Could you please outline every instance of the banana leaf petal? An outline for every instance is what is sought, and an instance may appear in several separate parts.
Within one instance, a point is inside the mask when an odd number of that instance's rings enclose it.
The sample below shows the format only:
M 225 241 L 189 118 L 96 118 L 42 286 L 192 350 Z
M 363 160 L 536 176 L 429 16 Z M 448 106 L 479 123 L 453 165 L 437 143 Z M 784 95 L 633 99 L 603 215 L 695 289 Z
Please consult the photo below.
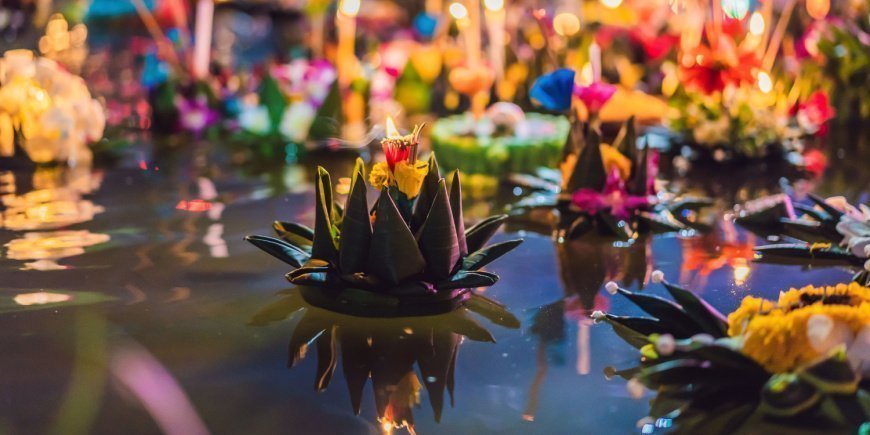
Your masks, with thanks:
M 397 284 L 403 280 L 423 272 L 426 266 L 425 261 L 415 239 L 408 226 L 402 218 L 387 189 L 383 188 L 379 197 L 377 211 L 366 269 L 368 273 L 372 274 L 391 284 Z
M 417 197 L 412 216 L 411 225 L 412 230 L 416 232 L 424 223 L 428 215 L 433 201 L 438 190 L 438 184 L 441 179 L 440 172 L 434 152 L 430 154 L 428 163 L 429 165 L 427 174 L 424 178 L 418 197 Z
M 861 378 L 852 368 L 849 362 L 846 358 L 844 352 L 836 352 L 834 355 L 811 366 L 802 369 L 797 372 L 800 379 L 808 383 L 824 393 L 849 395 L 854 394 L 857 389 Z
M 587 188 L 597 191 L 601 191 L 605 186 L 607 174 L 606 174 L 600 149 L 600 138 L 594 130 L 591 130 L 584 146 L 578 157 L 577 162 L 568 180 L 565 191 L 570 192 L 574 192 L 582 188 Z
M 419 242 L 419 249 L 426 263 L 426 274 L 436 282 L 446 279 L 454 270 L 460 259 L 460 249 L 446 187 L 446 182 L 442 179 L 437 190 L 428 215 L 420 229 L 417 238 Z
M 629 159 L 632 166 L 631 173 L 634 173 L 637 163 L 637 138 L 635 122 L 635 116 L 631 115 L 621 127 L 613 145 L 619 152 Z
M 648 141 L 644 141 L 644 145 L 643 150 L 637 159 L 633 160 L 633 171 L 627 187 L 629 192 L 634 195 L 648 195 L 649 191 L 648 181 L 649 175 L 648 171 L 650 146 Z
M 520 239 L 516 239 L 495 244 L 479 250 L 470 255 L 463 260 L 462 270 L 475 271 L 489 264 L 518 246 L 524 241 Z
M 762 390 L 761 399 L 761 409 L 767 414 L 778 417 L 789 417 L 794 416 L 811 408 L 819 402 L 821 395 L 817 389 L 794 374 L 778 374 L 771 377 Z
M 684 311 L 690 317 L 702 327 L 704 331 L 716 338 L 725 337 L 727 330 L 727 319 L 717 310 L 693 293 L 679 286 L 666 282 L 662 282 L 668 292 Z
M 351 190 L 346 200 L 345 213 L 342 222 L 339 247 L 339 268 L 343 274 L 351 274 L 365 271 L 372 235 L 372 228 L 366 195 L 365 179 L 361 159 L 358 159 L 357 166 L 354 171 L 351 183 Z
M 314 236 L 314 230 L 306 226 L 300 224 L 280 221 L 275 221 L 273 224 L 273 229 L 279 238 L 292 244 L 309 253 L 312 248 Z
M 821 208 L 830 216 L 832 220 L 839 221 L 844 214 L 843 212 L 834 207 L 829 204 L 822 198 L 812 193 L 808 193 L 808 197 L 817 205 Z
M 672 302 L 657 296 L 634 293 L 620 288 L 619 292 L 644 311 L 661 321 L 669 331 L 673 335 L 677 338 L 686 338 L 704 332 L 700 325 L 690 317 L 677 305 Z
M 301 267 L 310 258 L 309 254 L 297 247 L 283 240 L 266 236 L 251 235 L 245 237 L 245 240 L 278 259 L 296 268 Z
M 332 188 L 330 178 L 328 172 L 321 167 L 318 167 L 317 178 L 315 185 L 315 222 L 314 237 L 312 251 L 312 257 L 330 262 L 335 262 L 337 255 L 337 249 L 335 241 L 337 235 L 332 224 Z
M 650 343 L 648 336 L 654 333 L 667 333 L 665 327 L 659 320 L 649 318 L 616 316 L 609 314 L 603 319 L 612 326 L 616 334 L 630 345 L 638 349 Z
M 508 217 L 507 215 L 497 215 L 485 219 L 466 230 L 465 234 L 466 238 L 467 246 L 469 252 L 474 252 L 482 248 L 497 231 L 502 224 Z
M 455 170 L 450 187 L 450 193 L 449 197 L 451 210 L 453 214 L 453 220 L 458 240 L 459 248 L 461 257 L 465 257 L 469 253 L 465 236 L 465 227 L 463 214 L 462 199 L 460 175 L 458 170 Z

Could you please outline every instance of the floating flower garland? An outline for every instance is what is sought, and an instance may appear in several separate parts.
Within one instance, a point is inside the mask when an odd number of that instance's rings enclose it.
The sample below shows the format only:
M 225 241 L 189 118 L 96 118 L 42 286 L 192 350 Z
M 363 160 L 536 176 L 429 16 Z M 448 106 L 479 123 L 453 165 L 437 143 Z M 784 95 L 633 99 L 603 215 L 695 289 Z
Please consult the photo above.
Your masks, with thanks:
M 645 387 L 657 392 L 650 409 L 651 418 L 670 418 L 685 431 L 711 430 L 717 433 L 735 433 L 763 421 L 789 427 L 798 427 L 810 421 L 829 429 L 837 428 L 856 429 L 869 419 L 867 369 L 870 365 L 870 289 L 855 283 L 826 287 L 809 286 L 781 293 L 777 302 L 746 296 L 739 308 L 725 317 L 692 292 L 664 281 L 661 271 L 655 271 L 653 281 L 662 283 L 677 303 L 655 296 L 630 292 L 611 282 L 606 285 L 608 292 L 621 294 L 653 317 L 625 317 L 596 312 L 593 318 L 611 324 L 617 334 L 642 353 L 640 365 L 626 370 L 607 369 L 608 376 L 618 375 L 628 380 L 630 389 L 641 396 Z
M 455 173 L 448 193 L 447 183 L 440 175 L 434 154 L 427 163 L 417 162 L 416 153 L 420 128 L 412 134 L 400 137 L 394 130 L 382 142 L 387 161 L 376 165 L 369 179 L 381 193 L 374 208 L 370 208 L 366 198 L 364 163 L 358 159 L 353 172 L 348 196 L 343 208 L 335 204 L 329 173 L 319 167 L 316 182 L 315 229 L 292 223 L 276 222 L 274 227 L 279 237 L 248 236 L 247 241 L 296 268 L 287 275 L 288 280 L 302 287 L 304 295 L 312 304 L 366 316 L 396 316 L 445 312 L 456 308 L 470 297 L 471 288 L 494 285 L 499 276 L 479 270 L 520 244 L 522 240 L 512 240 L 483 247 L 508 216 L 493 216 L 466 230 L 462 215 L 460 177 Z

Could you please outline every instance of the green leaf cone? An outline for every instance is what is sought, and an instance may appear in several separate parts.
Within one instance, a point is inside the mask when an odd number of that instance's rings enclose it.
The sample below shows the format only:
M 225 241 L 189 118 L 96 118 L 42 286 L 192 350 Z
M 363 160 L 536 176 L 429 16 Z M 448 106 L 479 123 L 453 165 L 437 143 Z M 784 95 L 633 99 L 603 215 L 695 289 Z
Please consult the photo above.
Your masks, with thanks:
M 418 248 L 416 240 L 399 212 L 386 187 L 381 192 L 378 202 L 377 213 L 374 225 L 366 270 L 378 277 L 391 284 L 398 284 L 403 280 L 424 271 L 426 265 L 423 256 Z
M 584 123 L 579 120 L 575 111 L 572 111 L 569 133 L 563 148 L 562 157 L 563 162 L 569 155 L 577 155 L 581 151 L 584 135 L 583 133 Z
M 572 193 L 581 188 L 588 188 L 597 191 L 601 191 L 604 187 L 606 183 L 606 174 L 600 149 L 600 139 L 597 133 L 592 129 L 584 146 L 578 157 L 577 162 L 571 174 L 564 190 L 567 193 Z
M 470 252 L 474 252 L 482 248 L 497 231 L 508 216 L 506 215 L 497 215 L 485 219 L 466 230 L 465 236 L 466 238 L 467 248 Z
M 646 195 L 649 193 L 647 184 L 649 160 L 649 143 L 645 141 L 645 145 L 640 153 L 639 159 L 632 159 L 633 170 L 628 185 L 628 192 L 635 195 Z
M 423 181 L 416 203 L 413 213 L 411 228 L 415 231 L 419 229 L 423 224 L 427 217 L 434 198 L 438 190 L 438 184 L 441 179 L 440 172 L 434 152 L 430 154 L 428 165 L 428 172 Z
M 372 227 L 369 215 L 366 193 L 365 178 L 362 166 L 362 162 L 359 158 L 351 182 L 350 192 L 346 200 L 344 217 L 342 221 L 339 248 L 339 268 L 342 274 L 350 274 L 365 271 L 372 233 Z
M 449 200 L 450 198 L 450 205 L 453 215 L 453 219 L 459 244 L 460 254 L 463 258 L 469 254 L 465 234 L 465 228 L 462 203 L 461 182 L 459 172 L 457 169 L 454 173 L 451 184 Z
M 617 137 L 614 141 L 614 145 L 620 153 L 627 157 L 631 161 L 632 173 L 636 167 L 637 153 L 637 138 L 635 122 L 635 117 L 633 114 L 623 125 L 620 130 Z
M 436 282 L 448 278 L 460 259 L 460 249 L 446 187 L 446 182 L 442 179 L 435 195 L 427 218 L 420 229 L 418 236 L 420 249 L 426 262 L 426 273 Z
M 315 222 L 314 237 L 312 249 L 312 257 L 316 259 L 332 262 L 336 260 L 337 252 L 331 219 L 332 189 L 330 178 L 328 173 L 323 167 L 318 167 L 317 179 L 315 185 Z

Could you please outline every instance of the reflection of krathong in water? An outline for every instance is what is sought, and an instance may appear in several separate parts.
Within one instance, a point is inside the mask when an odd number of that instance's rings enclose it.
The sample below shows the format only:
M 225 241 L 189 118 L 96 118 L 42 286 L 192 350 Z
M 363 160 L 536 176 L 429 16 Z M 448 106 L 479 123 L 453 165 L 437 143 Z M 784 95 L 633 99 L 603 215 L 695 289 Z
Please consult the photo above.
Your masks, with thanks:
M 360 414 L 363 392 L 368 379 L 372 380 L 378 419 L 385 433 L 400 428 L 406 428 L 413 434 L 414 419 L 412 409 L 421 404 L 421 391 L 425 386 L 436 421 L 441 421 L 445 389 L 453 406 L 457 355 L 464 338 L 482 342 L 495 342 L 494 338 L 474 317 L 473 312 L 498 325 L 510 328 L 519 328 L 519 322 L 503 305 L 477 294 L 472 295 L 464 307 L 446 314 L 435 316 L 386 319 L 361 318 L 335 313 L 308 305 L 298 291 L 291 290 L 280 300 L 264 308 L 252 318 L 251 324 L 261 326 L 285 319 L 292 314 L 300 318 L 290 337 L 288 365 L 293 367 L 304 359 L 310 350 L 317 352 L 316 391 L 322 391 L 327 388 L 338 365 L 342 368 L 354 412 Z

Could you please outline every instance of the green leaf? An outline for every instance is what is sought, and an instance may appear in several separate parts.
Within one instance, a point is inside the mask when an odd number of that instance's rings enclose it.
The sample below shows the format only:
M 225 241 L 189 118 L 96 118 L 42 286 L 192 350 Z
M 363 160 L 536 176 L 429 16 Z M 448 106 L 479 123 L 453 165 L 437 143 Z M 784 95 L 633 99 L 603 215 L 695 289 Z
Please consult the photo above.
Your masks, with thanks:
M 280 239 L 266 236 L 253 235 L 245 237 L 245 240 L 278 259 L 296 268 L 300 268 L 310 258 L 309 254 L 297 247 Z
M 703 332 L 702 328 L 678 306 L 672 302 L 657 296 L 634 293 L 620 288 L 619 292 L 640 308 L 654 317 L 660 320 L 668 331 L 677 338 L 686 338 L 699 333 Z
M 654 319 L 635 317 L 623 317 L 607 314 L 604 320 L 612 326 L 616 334 L 630 345 L 638 349 L 650 343 L 648 336 L 653 333 L 664 333 L 663 326 L 660 321 Z
M 446 182 L 442 179 L 437 190 L 427 217 L 420 229 L 418 234 L 419 246 L 426 263 L 426 273 L 434 282 L 438 282 L 450 276 L 460 260 L 460 251 L 447 191 Z
M 797 375 L 789 373 L 773 375 L 762 390 L 761 410 L 770 415 L 780 417 L 789 417 L 794 416 L 809 409 L 817 404 L 821 397 L 820 392 L 810 384 L 800 379 Z
M 439 182 L 441 178 L 436 158 L 434 152 L 430 154 L 428 164 L 428 171 L 421 186 L 420 193 L 417 198 L 413 212 L 412 221 L 412 230 L 417 231 L 423 224 L 428 216 L 433 201 L 438 191 Z
M 341 105 L 341 96 L 337 79 L 332 85 L 326 98 L 316 114 L 309 131 L 309 138 L 315 140 L 326 140 L 339 137 L 341 132 L 340 130 L 343 123 L 343 113 Z
M 314 236 L 314 230 L 306 226 L 296 223 L 278 221 L 273 222 L 273 228 L 278 237 L 287 242 L 301 249 L 306 252 L 310 253 L 312 248 Z
M 323 167 L 318 167 L 317 172 L 317 177 L 315 185 L 315 220 L 314 237 L 312 249 L 312 257 L 318 259 L 330 262 L 334 262 L 337 256 L 337 247 L 335 243 L 337 235 L 331 221 L 332 199 L 332 186 L 329 174 Z
M 726 318 L 714 308 L 705 301 L 693 293 L 676 285 L 667 282 L 663 282 L 665 288 L 686 313 L 690 317 L 702 327 L 704 331 L 716 338 L 724 337 L 726 335 L 728 323 Z
M 465 257 L 469 253 L 465 236 L 465 227 L 463 213 L 460 175 L 458 170 L 454 171 L 450 188 L 450 207 L 453 214 L 453 220 L 458 240 L 461 257 Z
M 497 215 L 485 219 L 468 229 L 467 229 L 465 234 L 467 245 L 469 252 L 474 252 L 482 248 L 497 231 L 503 223 L 508 217 L 507 215 Z
M 276 133 L 281 122 L 287 102 L 277 82 L 270 74 L 266 74 L 262 81 L 258 92 L 261 104 L 266 107 L 270 121 L 270 130 L 272 134 Z
M 366 196 L 366 188 L 364 175 L 362 167 L 362 160 L 358 159 L 352 178 L 350 192 L 346 199 L 345 212 L 341 228 L 339 248 L 339 268 L 342 274 L 351 274 L 365 271 L 373 231 Z
M 479 250 L 470 255 L 463 260 L 462 269 L 464 270 L 475 271 L 489 264 L 518 246 L 523 242 L 522 238 L 498 243 Z
M 630 194 L 643 196 L 648 194 L 648 181 L 649 175 L 648 171 L 649 159 L 649 152 L 650 146 L 648 141 L 644 140 L 644 146 L 642 151 L 639 156 L 633 159 L 633 170 L 628 185 L 628 190 Z
M 615 138 L 613 146 L 631 162 L 631 173 L 634 173 L 637 166 L 637 145 L 636 122 L 635 117 L 633 114 L 621 127 L 617 137 Z
M 400 214 L 387 189 L 383 188 L 379 197 L 376 216 L 366 270 L 390 284 L 397 284 L 410 277 L 422 273 L 426 265 L 424 258 L 417 245 L 416 240 Z
M 813 365 L 801 369 L 796 373 L 800 379 L 808 383 L 824 393 L 833 394 L 854 394 L 858 387 L 861 378 L 859 374 L 854 371 L 846 357 L 844 352 L 838 351 L 828 358 L 821 361 Z

